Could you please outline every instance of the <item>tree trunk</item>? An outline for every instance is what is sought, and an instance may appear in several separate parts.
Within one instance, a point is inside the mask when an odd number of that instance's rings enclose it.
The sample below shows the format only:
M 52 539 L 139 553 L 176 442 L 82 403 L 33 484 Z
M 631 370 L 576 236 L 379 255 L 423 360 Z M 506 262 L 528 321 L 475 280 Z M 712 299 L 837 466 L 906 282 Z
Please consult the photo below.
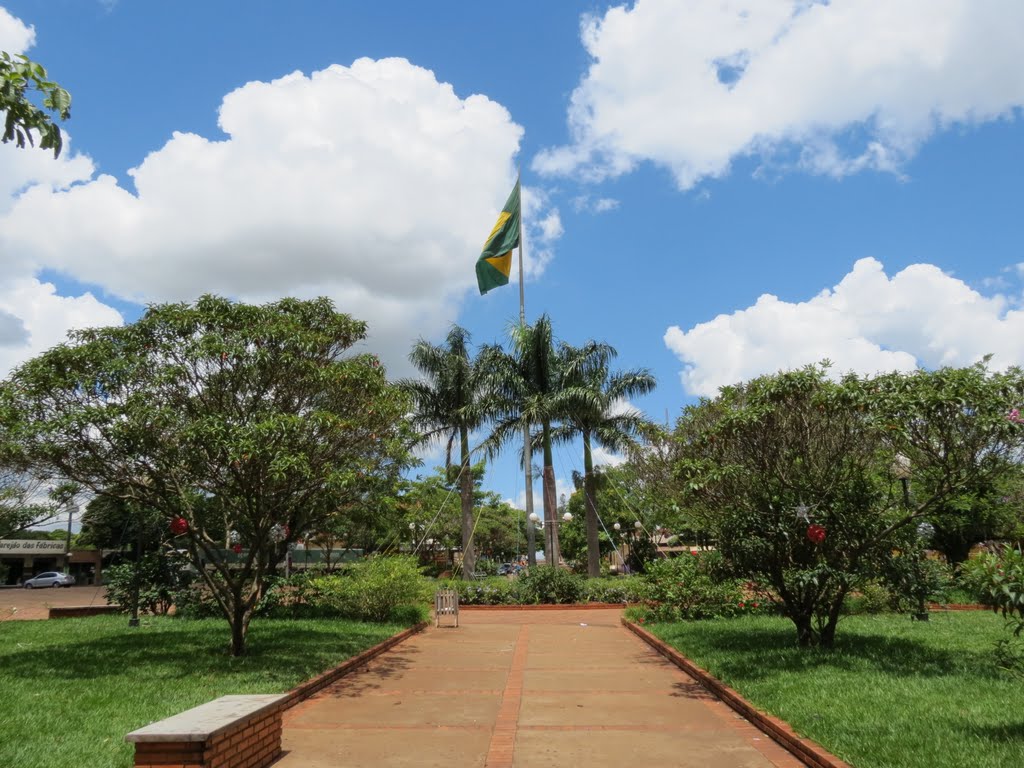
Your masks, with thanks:
M 542 426 L 544 456 L 543 479 L 543 501 L 545 528 L 547 533 L 547 541 L 546 556 L 551 566 L 557 568 L 560 564 L 560 557 L 557 518 L 557 500 L 549 422 L 545 421 Z
M 231 595 L 232 604 L 230 607 L 229 620 L 231 631 L 231 655 L 236 658 L 245 654 L 245 642 L 249 621 L 249 611 L 239 592 L 232 590 Z
M 534 512 L 533 497 L 532 448 L 530 429 L 529 425 L 524 425 L 524 471 L 526 491 L 525 500 L 526 526 L 527 552 L 527 565 L 531 567 L 536 566 L 536 530 L 530 515 Z
M 836 630 L 841 614 L 842 607 L 848 588 L 842 587 L 830 606 L 829 611 L 828 619 L 820 634 L 819 643 L 822 648 L 833 648 Z
M 600 559 L 599 525 L 595 493 L 595 481 L 592 458 L 591 439 L 589 431 L 584 431 L 583 436 L 584 458 L 584 468 L 585 472 L 584 483 L 587 547 L 588 578 L 596 578 L 601 576 Z
M 460 430 L 461 458 L 460 493 L 461 500 L 463 569 L 463 580 L 472 580 L 476 570 L 476 558 L 474 545 L 472 540 L 474 524 L 473 505 L 473 496 L 474 486 L 470 464 L 469 438 L 467 429 L 463 426 Z
M 806 614 L 802 613 L 798 615 L 789 616 L 796 626 L 797 632 L 797 641 L 799 646 L 805 648 L 812 647 L 817 644 L 817 639 L 813 624 L 813 617 L 808 613 Z

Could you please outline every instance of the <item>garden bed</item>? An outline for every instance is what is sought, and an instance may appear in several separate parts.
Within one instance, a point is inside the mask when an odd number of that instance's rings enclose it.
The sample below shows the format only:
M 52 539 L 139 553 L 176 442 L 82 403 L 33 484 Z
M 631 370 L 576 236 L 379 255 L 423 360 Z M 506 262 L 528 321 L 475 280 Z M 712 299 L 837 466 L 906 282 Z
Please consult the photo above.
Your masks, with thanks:
M 1020 708 L 1020 682 L 998 670 L 993 651 L 995 644 L 1008 635 L 1001 617 L 975 612 L 949 612 L 928 622 L 913 622 L 901 615 L 850 617 L 841 622 L 835 650 L 801 650 L 795 646 L 793 624 L 777 617 L 751 616 L 734 619 L 647 625 L 646 629 L 746 698 L 752 705 L 789 724 L 797 734 L 813 740 L 857 768 L 950 768 L 968 765 L 983 768 L 1024 765 L 1024 715 Z
M 617 609 L 622 610 L 627 607 L 627 603 L 571 603 L 569 604 L 522 604 L 482 605 L 474 604 L 460 605 L 460 611 L 505 611 L 528 610 L 598 610 Z
M 228 656 L 229 632 L 225 621 L 144 617 L 141 627 L 129 630 L 125 616 L 100 616 L 56 622 L 10 622 L 0 628 L 0 689 L 5 690 L 5 715 L 0 720 L 0 764 L 27 768 L 84 765 L 94 768 L 124 768 L 132 764 L 132 746 L 122 740 L 127 732 L 226 694 L 286 692 L 405 629 L 401 625 L 371 624 L 337 620 L 260 620 L 251 626 L 247 654 L 237 659 Z

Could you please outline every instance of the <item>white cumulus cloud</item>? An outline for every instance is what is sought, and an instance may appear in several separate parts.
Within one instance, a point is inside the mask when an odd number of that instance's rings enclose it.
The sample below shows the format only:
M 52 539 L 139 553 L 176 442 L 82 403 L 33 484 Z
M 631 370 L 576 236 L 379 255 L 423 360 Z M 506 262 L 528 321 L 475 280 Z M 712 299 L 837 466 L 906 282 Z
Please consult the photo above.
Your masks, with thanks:
M 64 341 L 69 330 L 93 327 L 122 325 L 123 319 L 116 310 L 102 303 L 89 293 L 75 297 L 58 295 L 54 285 L 29 276 L 5 280 L 0 287 L 0 376 L 4 376 L 16 365 Z
M 69 330 L 88 327 L 121 324 L 123 318 L 116 310 L 102 303 L 89 293 L 78 296 L 58 296 L 55 286 L 36 277 L 39 264 L 23 251 L 0 246 L 0 377 L 6 376 L 13 367 L 64 340 Z M 14 143 L 0 144 L 0 219 L 11 210 L 19 196 L 28 190 L 37 189 L 47 194 L 67 190 L 73 183 L 90 179 L 95 168 L 87 156 L 72 152 L 70 137 L 65 134 L 64 150 L 57 160 L 51 152 L 29 147 L 21 150 Z M 12 54 L 28 52 L 35 42 L 35 30 L 0 6 L 0 49 Z M 41 221 L 36 224 L 44 237 L 48 222 Z
M 533 496 L 533 511 L 543 519 L 543 494 L 542 479 L 539 472 L 535 472 L 533 478 L 534 483 Z M 560 502 L 563 495 L 567 500 L 575 490 L 571 480 L 561 477 L 556 477 L 556 502 Z M 505 498 L 504 502 L 520 510 L 526 510 L 526 490 L 520 489 L 515 498 Z M 539 540 L 543 537 L 539 535 Z
M 643 160 L 669 167 L 681 188 L 690 188 L 704 178 L 726 175 L 734 158 L 750 155 L 767 162 L 796 165 L 812 172 L 840 176 L 868 168 L 895 171 L 932 133 L 957 124 L 969 125 L 1017 114 L 1024 101 L 1024 3 L 1016 0 L 772 0 L 639 0 L 631 7 L 615 6 L 601 17 L 585 17 L 581 39 L 593 61 L 572 96 L 568 114 L 572 143 L 539 153 L 533 167 L 547 174 L 581 172 L 595 178 L 627 172 Z
M 34 28 L 26 24 L 4 8 L 0 6 L 0 49 L 11 54 L 19 54 L 24 53 L 35 43 L 35 33 Z
M 413 338 L 437 334 L 456 316 L 458 304 L 474 285 L 473 266 L 488 231 L 514 182 L 513 162 L 522 132 L 504 107 L 482 95 L 458 96 L 451 85 L 437 81 L 433 73 L 399 58 L 379 60 L 359 59 L 350 66 L 335 65 L 308 75 L 296 72 L 271 82 L 251 82 L 225 96 L 218 122 L 226 137 L 218 139 L 180 132 L 129 172 L 133 185 L 103 174 L 65 189 L 43 184 L 23 191 L 0 221 L 0 249 L 40 268 L 47 266 L 134 302 L 194 299 L 200 293 L 213 292 L 256 302 L 287 295 L 332 297 L 340 309 L 370 323 L 370 347 L 400 371 Z M 549 209 L 541 191 L 524 191 L 524 207 L 535 212 L 528 277 L 541 271 L 562 228 L 557 210 Z
M 627 457 L 607 450 L 602 446 L 598 445 L 593 448 L 592 457 L 593 463 L 595 467 L 604 466 L 615 467 L 626 463 Z
M 664 343 L 685 364 L 680 376 L 685 390 L 692 395 L 714 396 L 720 387 L 760 375 L 830 359 L 837 374 L 852 370 L 863 374 L 948 365 L 959 366 L 971 364 L 991 353 L 993 367 L 1024 364 L 1024 313 L 1003 295 L 983 296 L 968 285 L 931 264 L 914 264 L 889 277 L 876 259 L 860 259 L 838 285 L 803 302 L 789 303 L 769 294 L 762 295 L 753 306 L 699 324 L 685 331 L 675 325 L 665 332 Z

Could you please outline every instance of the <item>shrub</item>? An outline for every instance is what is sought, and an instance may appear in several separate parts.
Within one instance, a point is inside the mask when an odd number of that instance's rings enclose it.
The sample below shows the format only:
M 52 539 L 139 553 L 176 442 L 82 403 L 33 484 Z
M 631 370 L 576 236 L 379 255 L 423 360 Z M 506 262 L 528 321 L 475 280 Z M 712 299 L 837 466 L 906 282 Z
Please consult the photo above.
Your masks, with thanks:
M 637 603 L 645 599 L 648 594 L 647 582 L 640 576 L 631 576 L 627 577 L 615 577 L 596 579 L 589 579 L 584 582 L 583 594 L 582 598 L 585 602 L 600 603 Z
M 863 585 L 858 593 L 847 596 L 844 605 L 845 611 L 850 614 L 876 614 L 885 612 L 892 609 L 895 598 L 891 591 L 883 584 L 873 581 Z
M 340 575 L 320 576 L 313 578 L 310 585 L 311 593 L 318 603 L 328 608 L 337 616 L 359 620 L 381 622 L 388 621 L 400 606 L 428 603 L 430 590 L 425 579 L 421 575 L 414 558 L 407 556 L 377 556 L 363 562 L 346 567 Z
M 650 619 L 651 612 L 648 607 L 638 606 L 628 606 L 624 612 L 624 618 L 635 623 L 642 625 L 646 624 Z
M 467 605 L 502 605 L 517 604 L 519 599 L 516 589 L 516 582 L 503 578 L 490 578 L 485 580 L 470 582 L 461 581 L 452 583 L 448 586 L 457 590 L 459 594 L 460 603 Z
M 496 560 L 484 557 L 480 557 L 476 563 L 476 574 L 483 576 L 496 576 L 499 564 Z
M 980 601 L 1005 617 L 1012 635 L 998 642 L 996 649 L 996 659 L 1001 668 L 1019 677 L 1024 677 L 1024 554 L 1021 550 L 1007 546 L 1000 554 L 982 554 L 970 560 L 961 567 L 961 580 L 973 587 Z
M 515 582 L 515 591 L 520 602 L 524 604 L 567 604 L 581 602 L 584 592 L 585 579 L 564 569 L 542 566 L 528 569 L 521 574 Z
M 390 613 L 388 619 L 389 621 L 397 624 L 411 626 L 426 621 L 430 618 L 430 610 L 428 606 L 422 603 L 410 603 L 397 606 Z
M 945 598 L 945 603 L 952 605 L 965 605 L 979 603 L 976 596 L 958 585 L 958 581 L 954 580 L 954 584 L 947 592 Z
M 644 578 L 647 584 L 649 600 L 653 601 L 651 608 L 651 619 L 657 621 L 672 621 L 680 619 L 699 619 L 734 616 L 740 612 L 739 604 L 745 602 L 744 594 L 735 580 L 723 578 L 716 572 L 715 559 L 704 555 L 685 556 L 648 562 Z
M 991 575 L 999 560 L 998 556 L 990 553 L 983 553 L 972 557 L 959 565 L 956 582 L 958 587 L 970 596 L 970 601 L 991 607 L 996 605 L 991 590 L 992 579 Z
M 975 586 L 981 603 L 1002 612 L 1004 616 L 1019 618 L 1024 628 L 1024 554 L 1021 550 L 1007 547 L 999 555 L 983 554 L 968 561 L 969 567 L 962 569 L 970 571 L 970 579 Z
M 139 587 L 139 612 L 160 615 L 166 614 L 171 605 L 177 603 L 177 593 L 189 587 L 195 578 L 194 572 L 187 567 L 187 560 L 173 553 L 167 554 L 161 552 L 145 554 L 140 561 L 138 569 Z M 136 574 L 136 565 L 133 561 L 105 569 L 107 604 L 119 606 L 124 612 L 132 612 Z
M 322 567 L 294 572 L 289 577 L 278 577 L 268 580 L 268 589 L 256 609 L 258 615 L 280 618 L 313 618 L 331 614 L 324 602 L 320 591 L 316 585 L 316 580 L 327 575 L 326 569 Z
M 430 588 L 413 558 L 408 556 L 376 556 L 363 562 L 346 564 L 332 573 L 313 571 L 294 574 L 288 578 L 276 579 L 258 607 L 259 614 L 282 618 L 342 618 L 378 622 L 415 623 L 424 612 L 430 596 Z
M 197 581 L 186 587 L 175 592 L 173 598 L 177 616 L 187 619 L 224 618 L 223 610 L 207 587 L 203 584 Z
M 930 601 L 945 602 L 947 593 L 953 585 L 952 570 L 944 561 L 920 556 L 914 553 L 908 553 L 891 559 L 888 565 L 885 581 L 887 586 L 893 594 L 893 607 L 899 611 L 917 611 L 922 601 L 926 602 Z

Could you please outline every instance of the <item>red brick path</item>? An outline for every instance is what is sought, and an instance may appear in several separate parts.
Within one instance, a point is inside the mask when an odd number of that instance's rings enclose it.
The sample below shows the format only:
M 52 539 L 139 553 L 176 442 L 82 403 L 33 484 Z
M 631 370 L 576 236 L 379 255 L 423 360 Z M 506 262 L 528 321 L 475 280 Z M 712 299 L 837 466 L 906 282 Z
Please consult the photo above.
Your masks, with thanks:
M 433 628 L 410 639 L 285 713 L 283 740 L 285 755 L 274 768 L 440 767 L 517 768 L 630 765 L 714 768 L 798 768 L 801 763 L 620 625 L 620 611 L 464 612 L 460 629 Z

